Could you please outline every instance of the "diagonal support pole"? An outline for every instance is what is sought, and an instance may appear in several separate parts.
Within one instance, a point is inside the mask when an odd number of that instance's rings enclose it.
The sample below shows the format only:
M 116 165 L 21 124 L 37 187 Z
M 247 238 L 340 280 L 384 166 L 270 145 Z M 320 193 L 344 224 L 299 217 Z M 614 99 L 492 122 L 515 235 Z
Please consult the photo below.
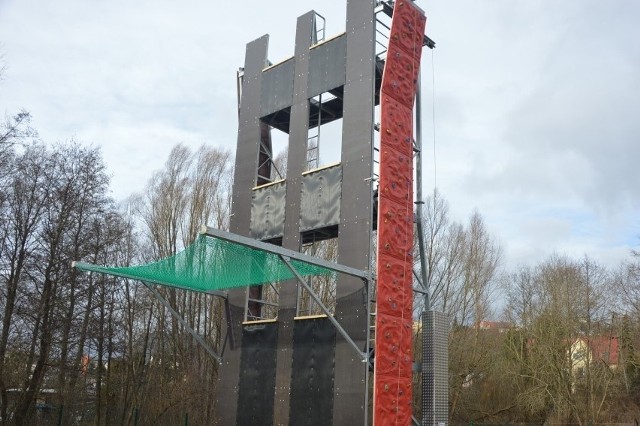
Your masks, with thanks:
M 310 295 L 318 305 L 341 335 L 357 352 L 363 362 L 368 362 L 368 354 L 362 352 L 358 346 L 335 318 L 334 316 L 324 304 L 319 297 L 291 264 L 289 257 L 283 255 L 279 255 L 282 260 L 295 276 L 300 284 L 308 291 Z
M 175 311 L 168 301 L 154 288 L 147 282 L 142 282 L 151 292 L 170 312 L 185 328 L 194 338 L 200 345 L 204 349 L 215 359 L 220 363 L 222 363 L 222 359 L 220 355 L 216 353 L 210 345 L 194 330 L 188 324 L 177 311 Z

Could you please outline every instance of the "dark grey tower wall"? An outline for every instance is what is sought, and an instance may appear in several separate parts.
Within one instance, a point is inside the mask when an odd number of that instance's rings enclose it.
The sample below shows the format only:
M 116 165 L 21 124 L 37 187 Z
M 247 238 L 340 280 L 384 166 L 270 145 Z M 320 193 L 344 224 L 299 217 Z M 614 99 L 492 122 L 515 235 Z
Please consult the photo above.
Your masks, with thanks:
M 243 96 L 239 114 L 238 144 L 237 144 L 233 193 L 232 215 L 230 221 L 230 231 L 245 236 L 249 235 L 252 189 L 256 184 L 260 143 L 261 137 L 259 115 L 262 72 L 267 63 L 268 34 L 248 44 L 246 50 L 243 86 Z M 219 370 L 219 377 L 217 389 L 217 404 L 216 411 L 220 425 L 236 425 L 236 420 L 240 370 L 242 334 L 242 323 L 244 316 L 245 289 L 234 289 L 229 291 L 229 298 L 231 317 L 235 345 L 232 349 L 228 343 L 226 352 Z
M 260 118 L 260 98 L 262 82 L 262 71 L 268 63 L 267 56 L 269 35 L 265 35 L 247 44 L 244 69 L 242 96 L 239 114 L 238 139 L 235 166 L 233 190 L 232 213 L 230 221 L 230 231 L 242 235 L 248 235 L 250 220 L 252 189 L 256 184 L 261 135 Z
M 348 0 L 347 5 L 346 42 L 346 82 L 344 87 L 343 134 L 341 159 L 343 170 L 343 183 L 341 201 L 341 220 L 338 241 L 338 263 L 364 270 L 369 269 L 371 248 L 372 218 L 373 129 L 375 93 L 375 70 L 374 66 L 375 48 L 374 0 Z M 337 337 L 336 350 L 334 401 L 334 424 L 359 425 L 364 423 L 367 408 L 365 398 L 367 367 L 343 338 Z M 362 281 L 348 277 L 340 277 L 337 286 L 337 297 L 336 316 L 346 330 L 360 347 L 364 350 L 368 336 L 368 309 Z
M 291 112 L 288 155 L 287 164 L 286 195 L 283 247 L 298 251 L 300 250 L 300 216 L 302 175 L 306 165 L 309 112 L 309 103 L 307 93 L 307 87 L 309 71 L 309 48 L 311 44 L 314 19 L 314 12 L 309 12 L 297 19 L 294 62 L 293 101 Z M 280 288 L 278 316 L 278 354 L 277 358 L 274 421 L 275 425 L 287 425 L 289 421 L 292 356 L 293 324 L 296 311 L 298 291 L 296 281 L 284 283 Z
M 240 110 L 231 224 L 231 232 L 278 243 L 289 249 L 300 250 L 302 240 L 317 232 L 328 238 L 338 237 L 338 262 L 362 270 L 370 270 L 372 223 L 373 128 L 375 95 L 374 28 L 374 0 L 348 0 L 346 33 L 311 47 L 315 29 L 315 12 L 298 17 L 294 57 L 272 66 L 267 66 L 268 37 L 264 36 L 247 45 Z M 367 414 L 367 365 L 326 318 L 295 319 L 298 293 L 296 282 L 287 282 L 280 286 L 277 321 L 243 324 L 246 295 L 246 289 L 231 290 L 229 296 L 234 345 L 227 344 L 220 370 L 216 411 L 219 425 L 289 425 L 364 424 Z M 334 113 L 323 117 L 323 123 L 343 118 L 341 164 L 306 174 L 309 127 L 318 124 L 318 104 L 310 105 L 310 98 L 328 91 L 337 96 L 321 106 Z M 363 352 L 368 340 L 368 294 L 364 281 L 340 276 L 337 283 L 336 318 Z M 257 188 L 262 122 L 289 134 L 286 180 Z M 308 386 L 315 386 L 311 394 Z

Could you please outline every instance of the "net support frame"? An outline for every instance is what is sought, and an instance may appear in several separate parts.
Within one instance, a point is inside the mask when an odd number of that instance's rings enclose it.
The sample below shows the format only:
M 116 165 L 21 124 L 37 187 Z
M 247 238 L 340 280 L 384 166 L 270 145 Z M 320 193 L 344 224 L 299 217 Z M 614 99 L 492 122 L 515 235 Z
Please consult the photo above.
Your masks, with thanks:
M 297 280 L 308 292 L 340 334 L 358 354 L 363 362 L 368 362 L 369 358 L 367 353 L 361 350 L 342 326 L 313 290 L 290 262 L 292 259 L 333 270 L 334 271 L 362 279 L 366 288 L 372 277 L 370 272 L 327 261 L 323 259 L 307 255 L 302 253 L 259 241 L 253 239 L 206 226 L 201 229 L 202 234 L 228 241 L 255 249 L 262 250 L 275 254 L 277 254 L 294 275 Z
M 206 226 L 203 226 L 199 232 L 204 235 L 277 255 L 291 272 L 299 283 L 305 288 L 339 333 L 358 354 L 363 362 L 370 362 L 367 351 L 363 352 L 327 307 L 300 274 L 291 261 L 297 261 L 320 267 L 361 279 L 368 293 L 370 283 L 373 279 L 373 275 L 370 271 L 366 271 L 327 261 L 323 259 L 271 244 Z M 112 271 L 96 271 L 100 273 L 140 281 L 152 294 L 183 326 L 187 331 L 218 363 L 222 363 L 222 355 L 217 353 L 184 319 L 158 291 L 153 285 L 160 285 L 192 291 L 199 291 L 192 288 L 166 283 L 159 280 L 146 279 L 130 274 Z M 203 293 L 221 297 L 225 299 L 225 313 L 229 318 L 228 305 L 228 291 L 208 290 Z M 92 264 L 76 261 L 72 261 L 72 267 L 91 271 Z M 228 328 L 224 343 L 229 339 L 232 348 L 234 345 L 233 335 Z

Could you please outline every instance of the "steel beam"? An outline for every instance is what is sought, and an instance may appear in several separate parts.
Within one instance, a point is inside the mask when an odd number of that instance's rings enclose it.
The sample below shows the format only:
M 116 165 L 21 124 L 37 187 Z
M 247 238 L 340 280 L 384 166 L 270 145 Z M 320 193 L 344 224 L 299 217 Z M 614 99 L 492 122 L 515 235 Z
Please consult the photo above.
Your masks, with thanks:
M 254 239 L 231 233 L 210 227 L 203 227 L 200 233 L 213 237 L 245 246 L 251 248 L 264 251 L 278 255 L 288 257 L 291 259 L 332 270 L 336 272 L 343 273 L 367 281 L 371 279 L 371 272 L 365 271 L 332 262 L 316 257 L 308 255 L 292 250 L 255 240 Z

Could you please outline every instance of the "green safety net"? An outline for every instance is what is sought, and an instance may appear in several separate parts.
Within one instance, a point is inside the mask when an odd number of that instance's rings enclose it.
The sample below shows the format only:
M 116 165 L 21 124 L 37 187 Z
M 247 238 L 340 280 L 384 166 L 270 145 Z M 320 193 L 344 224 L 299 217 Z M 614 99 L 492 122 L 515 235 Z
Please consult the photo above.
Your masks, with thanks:
M 295 278 L 293 273 L 277 254 L 202 234 L 194 243 L 175 255 L 150 264 L 127 267 L 109 267 L 77 262 L 73 264 L 77 269 L 134 279 L 162 285 L 203 292 L 255 285 L 262 285 Z M 329 276 L 335 274 L 334 270 L 290 258 L 291 264 L 299 275 L 304 277 L 313 276 Z

